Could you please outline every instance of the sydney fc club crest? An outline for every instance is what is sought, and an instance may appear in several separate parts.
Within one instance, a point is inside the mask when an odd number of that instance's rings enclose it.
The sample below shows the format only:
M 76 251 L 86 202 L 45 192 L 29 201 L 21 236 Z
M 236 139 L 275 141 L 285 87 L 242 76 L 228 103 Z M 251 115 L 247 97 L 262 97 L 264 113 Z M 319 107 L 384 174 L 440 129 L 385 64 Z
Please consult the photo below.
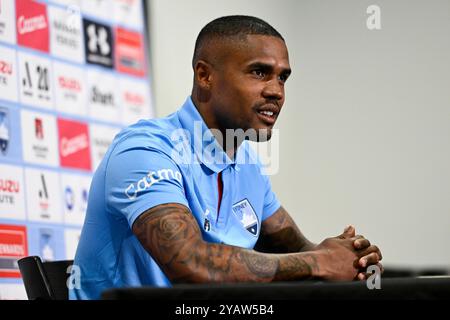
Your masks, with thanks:
M 232 208 L 233 213 L 240 222 L 245 229 L 253 235 L 257 237 L 259 227 L 258 226 L 258 219 L 256 214 L 253 208 L 248 200 L 245 199 L 233 205 Z
M 8 149 L 10 137 L 10 122 L 8 110 L 4 108 L 0 108 L 0 150 L 3 155 L 6 155 Z

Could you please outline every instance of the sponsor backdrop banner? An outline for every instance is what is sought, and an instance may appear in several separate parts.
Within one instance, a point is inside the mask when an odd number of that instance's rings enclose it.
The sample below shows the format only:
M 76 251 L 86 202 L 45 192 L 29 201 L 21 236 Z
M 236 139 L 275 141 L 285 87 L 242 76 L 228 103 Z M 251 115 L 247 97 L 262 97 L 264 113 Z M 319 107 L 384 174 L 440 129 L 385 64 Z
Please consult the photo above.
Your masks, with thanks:
M 39 255 L 44 261 L 73 259 L 85 216 L 91 178 L 115 135 L 124 127 L 141 119 L 153 117 L 152 98 L 149 81 L 147 40 L 145 26 L 143 0 L 0 0 L 0 299 L 27 299 L 17 264 L 19 258 L 29 255 Z

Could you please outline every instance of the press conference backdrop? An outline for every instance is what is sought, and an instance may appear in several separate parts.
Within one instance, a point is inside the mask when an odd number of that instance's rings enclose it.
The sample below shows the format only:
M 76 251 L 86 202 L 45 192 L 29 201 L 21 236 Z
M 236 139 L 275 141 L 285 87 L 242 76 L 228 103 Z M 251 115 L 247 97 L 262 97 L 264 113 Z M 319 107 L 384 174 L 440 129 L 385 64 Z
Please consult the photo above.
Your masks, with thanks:
M 271 155 L 268 162 L 279 168 L 271 177 L 272 186 L 280 201 L 291 214 L 306 236 L 316 242 L 340 233 L 347 224 L 354 224 L 357 231 L 382 248 L 384 265 L 388 268 L 450 268 L 450 132 L 450 1 L 446 0 L 300 0 L 226 0 L 157 0 L 149 2 L 151 6 L 150 32 L 153 82 L 157 115 L 164 116 L 174 111 L 182 104 L 192 87 L 191 59 L 197 34 L 206 23 L 217 17 L 229 14 L 251 14 L 265 19 L 280 31 L 287 43 L 292 73 L 286 84 L 286 102 L 275 127 L 279 132 L 279 140 L 272 139 L 273 152 L 261 147 L 262 155 Z M 368 28 L 374 17 L 373 4 L 379 8 L 380 29 Z
M 0 0 L 0 299 L 26 298 L 16 261 L 26 255 L 39 255 L 45 260 L 73 259 L 84 219 L 91 177 L 116 133 L 125 126 L 141 118 L 153 117 L 148 71 L 148 53 L 143 2 L 139 0 L 109 0 L 105 1 L 73 0 L 34 1 L 30 0 Z

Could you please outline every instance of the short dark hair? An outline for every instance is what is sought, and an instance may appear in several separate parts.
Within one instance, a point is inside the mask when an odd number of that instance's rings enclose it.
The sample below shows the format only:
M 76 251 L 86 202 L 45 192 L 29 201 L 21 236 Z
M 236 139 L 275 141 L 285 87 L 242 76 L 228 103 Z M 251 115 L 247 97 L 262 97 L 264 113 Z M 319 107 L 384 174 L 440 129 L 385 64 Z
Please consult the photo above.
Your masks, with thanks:
M 192 63 L 193 68 L 199 56 L 200 50 L 205 43 L 213 38 L 236 37 L 250 35 L 264 35 L 276 37 L 284 41 L 284 39 L 278 31 L 262 19 L 256 17 L 243 15 L 232 15 L 228 16 L 224 16 L 216 19 L 210 22 L 202 28 L 196 40 Z

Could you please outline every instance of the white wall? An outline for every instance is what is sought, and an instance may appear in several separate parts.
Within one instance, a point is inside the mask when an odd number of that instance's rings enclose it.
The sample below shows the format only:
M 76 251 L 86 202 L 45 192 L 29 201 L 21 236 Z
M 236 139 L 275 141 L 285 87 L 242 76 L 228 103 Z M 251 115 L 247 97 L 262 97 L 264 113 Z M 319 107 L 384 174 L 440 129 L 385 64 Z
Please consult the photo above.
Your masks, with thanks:
M 354 224 L 358 230 L 382 248 L 385 265 L 412 266 L 450 266 L 450 116 L 450 1 L 390 0 L 375 1 L 357 0 L 326 1 L 308 0 L 277 1 L 257 0 L 238 1 L 194 0 L 153 0 L 151 4 L 150 29 L 153 79 L 158 117 L 176 111 L 190 92 L 192 81 L 191 60 L 195 39 L 201 27 L 214 18 L 230 14 L 252 14 L 267 20 L 285 36 L 289 49 L 293 74 L 287 85 L 287 100 L 277 126 L 280 130 L 280 170 L 272 179 L 273 186 L 282 202 L 308 237 L 319 242 L 325 237 L 339 234 L 346 224 Z M 370 31 L 366 28 L 366 7 L 374 3 L 381 7 L 382 30 Z

